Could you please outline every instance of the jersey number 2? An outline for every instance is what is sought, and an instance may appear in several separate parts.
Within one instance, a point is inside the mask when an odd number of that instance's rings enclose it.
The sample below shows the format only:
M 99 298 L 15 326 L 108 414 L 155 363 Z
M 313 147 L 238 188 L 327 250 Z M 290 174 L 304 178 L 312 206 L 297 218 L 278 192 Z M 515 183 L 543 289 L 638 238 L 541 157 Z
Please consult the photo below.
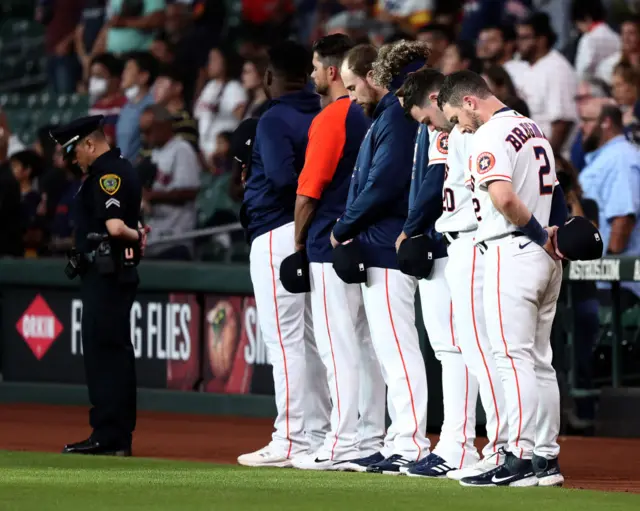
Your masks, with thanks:
M 541 146 L 534 146 L 534 152 L 536 159 L 540 162 L 539 173 L 539 189 L 540 195 L 549 195 L 553 193 L 553 185 L 545 184 L 545 176 L 550 175 L 551 171 L 551 167 L 547 152 L 545 148 Z

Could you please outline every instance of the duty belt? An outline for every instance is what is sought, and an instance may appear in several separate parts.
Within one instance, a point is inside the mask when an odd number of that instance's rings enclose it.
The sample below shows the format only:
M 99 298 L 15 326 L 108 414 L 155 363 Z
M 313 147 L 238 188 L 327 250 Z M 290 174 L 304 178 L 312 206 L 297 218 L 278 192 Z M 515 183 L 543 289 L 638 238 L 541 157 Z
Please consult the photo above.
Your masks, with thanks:
M 519 231 L 514 231 L 516 232 L 509 233 L 501 237 L 490 240 L 488 241 L 497 241 L 506 237 L 508 237 L 515 238 L 524 236 L 524 233 L 523 233 Z M 483 241 L 476 244 L 481 253 L 482 254 L 483 254 L 487 251 L 488 247 L 487 243 Z

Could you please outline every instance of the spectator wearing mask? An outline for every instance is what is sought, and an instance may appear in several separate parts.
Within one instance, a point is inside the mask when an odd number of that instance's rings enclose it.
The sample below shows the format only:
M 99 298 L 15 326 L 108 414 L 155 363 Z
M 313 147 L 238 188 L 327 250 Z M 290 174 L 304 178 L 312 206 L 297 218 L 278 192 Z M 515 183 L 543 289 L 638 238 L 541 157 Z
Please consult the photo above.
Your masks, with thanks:
M 572 130 L 577 123 L 577 113 L 574 99 L 577 88 L 577 79 L 575 71 L 565 57 L 552 48 L 556 41 L 556 36 L 550 25 L 548 16 L 543 13 L 535 13 L 517 25 L 518 49 L 522 59 L 531 64 L 531 76 L 535 77 L 535 86 L 527 91 L 527 102 L 533 119 L 543 131 L 555 152 L 568 152 Z
M 93 58 L 99 53 L 93 50 L 98 49 L 96 43 L 105 20 L 107 0 L 85 0 L 80 21 L 75 30 L 75 49 L 83 69 L 83 77 L 88 78 Z
M 429 59 L 429 66 L 438 69 L 442 69 L 442 63 L 446 49 L 454 42 L 453 32 L 449 26 L 436 23 L 429 23 L 419 29 L 416 38 L 419 41 L 425 42 L 429 45 L 431 52 Z
M 195 151 L 199 153 L 199 135 L 197 122 L 187 109 L 184 97 L 184 76 L 175 66 L 162 68 L 155 83 L 153 92 L 155 103 L 165 107 L 173 117 L 173 127 L 174 133 L 182 138 L 192 145 Z
M 267 92 L 264 85 L 264 75 L 268 65 L 268 57 L 266 55 L 255 57 L 247 60 L 243 65 L 242 78 L 242 84 L 248 95 L 248 99 L 242 119 L 259 116 L 258 114 L 266 104 L 268 100 Z
M 156 77 L 158 64 L 154 57 L 150 53 L 142 52 L 134 52 L 128 56 L 125 64 L 121 82 L 121 88 L 126 96 L 127 102 L 121 110 L 116 126 L 116 144 L 120 149 L 124 158 L 134 163 L 141 148 L 140 125 L 140 117 L 143 110 L 153 103 L 153 96 L 150 91 Z
M 609 86 L 602 80 L 596 78 L 581 82 L 578 85 L 577 93 L 575 97 L 576 105 L 579 117 L 583 118 L 583 110 L 590 100 L 596 98 L 606 98 L 611 97 L 611 92 Z M 570 155 L 571 162 L 574 168 L 579 172 L 586 166 L 583 145 L 582 131 L 578 131 L 571 146 Z
M 83 0 L 39 0 L 36 9 L 36 20 L 45 26 L 45 52 L 47 56 L 47 66 L 48 84 L 53 94 L 69 94 L 75 92 L 76 82 L 81 76 L 81 67 L 73 50 L 75 34 L 75 29 L 81 16 L 83 5 Z
M 595 76 L 599 63 L 618 52 L 621 46 L 620 37 L 605 21 L 606 17 L 606 12 L 601 0 L 573 0 L 571 11 L 571 18 L 582 35 L 578 44 L 575 63 L 576 71 L 579 79 L 584 80 Z
M 496 65 L 486 67 L 483 77 L 494 95 L 507 106 L 525 117 L 529 117 L 529 109 L 525 101 L 518 96 L 516 89 L 509 73 L 502 66 Z
M 606 82 L 611 83 L 614 68 L 621 62 L 627 63 L 636 70 L 640 70 L 640 16 L 633 16 L 625 19 L 621 24 L 621 50 L 611 55 L 599 64 L 597 70 L 597 76 Z
M 630 65 L 624 62 L 617 65 L 614 69 L 612 77 L 612 94 L 623 114 L 623 121 L 627 137 L 633 142 L 640 143 L 639 131 L 640 105 L 639 99 L 640 91 L 640 70 L 634 68 Z
M 469 70 L 477 73 L 481 73 L 481 63 L 476 57 L 475 47 L 471 44 L 464 41 L 457 41 L 447 47 L 442 60 L 442 67 L 441 72 L 445 75 L 464 70 Z
M 109 0 L 106 17 L 107 22 L 98 38 L 105 38 L 98 44 L 104 44 L 107 52 L 121 55 L 129 52 L 149 50 L 155 33 L 163 28 L 166 7 L 165 0 Z
M 145 257 L 169 260 L 192 260 L 194 247 L 193 240 L 176 241 L 163 244 L 153 244 L 163 237 L 178 235 L 194 229 L 196 224 L 196 211 L 195 200 L 200 184 L 201 167 L 196 152 L 190 144 L 173 132 L 173 116 L 164 106 L 152 105 L 146 108 L 140 118 L 140 129 L 151 151 L 151 160 L 157 169 L 156 177 L 150 190 L 143 190 L 143 206 L 148 224 L 151 228 L 148 239 L 149 245 L 145 252 Z
M 595 200 L 599 209 L 598 223 L 606 254 L 640 256 L 640 224 L 637 220 L 640 213 L 640 150 L 625 138 L 621 110 L 608 100 L 593 99 L 584 107 L 581 121 L 587 165 L 578 178 L 585 197 Z M 637 302 L 640 295 L 640 283 L 622 282 L 621 296 L 623 308 Z
M 22 257 L 24 253 L 24 247 L 22 237 L 21 210 L 21 193 L 19 184 L 12 174 L 12 170 L 7 153 L 10 133 L 0 125 L 0 225 L 2 225 L 2 236 L 0 236 L 0 258 L 5 257 Z
M 504 25 L 491 25 L 484 28 L 480 31 L 476 48 L 476 55 L 483 63 L 485 69 L 490 66 L 501 66 L 508 73 L 517 91 L 517 95 L 524 100 L 527 101 L 527 88 L 532 86 L 531 72 L 529 64 L 522 60 L 516 60 L 514 57 L 516 46 L 516 35 L 515 30 L 512 26 Z
M 233 131 L 242 119 L 248 99 L 247 93 L 237 79 L 241 71 L 241 65 L 239 57 L 233 52 L 217 48 L 210 50 L 207 72 L 210 80 L 207 84 L 196 102 L 194 113 L 199 125 L 200 141 L 201 149 L 206 159 L 210 159 L 216 148 L 216 135 L 223 131 Z
M 35 180 L 39 177 L 43 169 L 43 161 L 35 151 L 25 150 L 14 154 L 10 158 L 10 163 L 13 175 L 20 187 L 21 201 L 21 216 L 20 223 L 23 228 L 24 255 L 29 258 L 36 257 L 40 251 L 44 236 L 44 231 L 46 216 L 38 214 L 38 207 L 41 201 L 41 196 L 34 184 Z
M 88 92 L 92 105 L 89 109 L 89 115 L 104 115 L 104 132 L 109 144 L 114 145 L 116 137 L 116 126 L 121 110 L 128 101 L 123 94 L 121 88 L 121 77 L 123 70 L 123 65 L 121 60 L 110 54 L 100 54 L 93 58 L 90 63 Z

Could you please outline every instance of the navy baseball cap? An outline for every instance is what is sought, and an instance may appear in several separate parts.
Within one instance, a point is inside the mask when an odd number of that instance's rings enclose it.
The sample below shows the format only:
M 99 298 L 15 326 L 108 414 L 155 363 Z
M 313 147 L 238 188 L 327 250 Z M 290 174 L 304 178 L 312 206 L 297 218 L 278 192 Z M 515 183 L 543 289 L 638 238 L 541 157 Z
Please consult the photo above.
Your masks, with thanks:
M 435 258 L 435 252 L 439 244 L 430 237 L 426 235 L 420 235 L 414 237 L 405 239 L 401 244 L 398 251 L 397 257 L 399 268 L 405 274 L 421 279 L 429 279 L 433 271 Z
M 585 217 L 570 217 L 563 225 L 558 228 L 556 235 L 556 244 L 558 249 L 568 261 L 586 261 L 600 259 L 603 255 L 604 248 L 601 234 L 597 228 Z
M 309 268 L 309 262 L 305 250 L 300 250 L 287 257 L 281 262 L 280 271 L 280 279 L 283 286 L 288 292 L 296 294 L 310 292 L 311 290 Z
M 104 116 L 100 115 L 94 115 L 77 119 L 66 125 L 58 127 L 51 131 L 50 135 L 53 140 L 62 147 L 63 155 L 67 158 L 74 154 L 75 147 L 80 141 L 101 127 L 104 121 Z
M 258 119 L 254 118 L 248 118 L 240 123 L 232 135 L 230 145 L 230 156 L 240 163 L 248 166 L 251 160 L 251 155 L 253 144 L 256 134 Z
M 349 242 L 341 244 L 334 248 L 332 253 L 333 259 L 333 266 L 334 270 L 340 279 L 349 284 L 367 283 L 367 266 L 366 266 L 362 249 L 360 242 L 356 239 Z

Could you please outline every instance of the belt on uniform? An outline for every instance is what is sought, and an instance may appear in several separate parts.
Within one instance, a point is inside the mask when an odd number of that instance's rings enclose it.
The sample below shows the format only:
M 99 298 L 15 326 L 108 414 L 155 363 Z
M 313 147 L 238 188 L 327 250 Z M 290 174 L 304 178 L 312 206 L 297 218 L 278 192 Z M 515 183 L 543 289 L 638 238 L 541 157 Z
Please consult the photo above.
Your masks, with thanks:
M 444 240 L 447 247 L 460 237 L 462 235 L 466 233 L 473 232 L 471 231 L 452 231 L 448 232 L 444 232 L 443 235 Z
M 521 237 L 525 235 L 524 233 L 519 231 L 515 231 L 507 234 L 506 235 L 499 238 L 496 238 L 490 241 L 496 241 L 503 238 L 508 237 L 514 238 Z M 487 243 L 483 241 L 484 242 L 481 242 L 477 243 L 478 249 L 480 250 L 481 254 L 484 254 L 488 248 L 488 247 Z

